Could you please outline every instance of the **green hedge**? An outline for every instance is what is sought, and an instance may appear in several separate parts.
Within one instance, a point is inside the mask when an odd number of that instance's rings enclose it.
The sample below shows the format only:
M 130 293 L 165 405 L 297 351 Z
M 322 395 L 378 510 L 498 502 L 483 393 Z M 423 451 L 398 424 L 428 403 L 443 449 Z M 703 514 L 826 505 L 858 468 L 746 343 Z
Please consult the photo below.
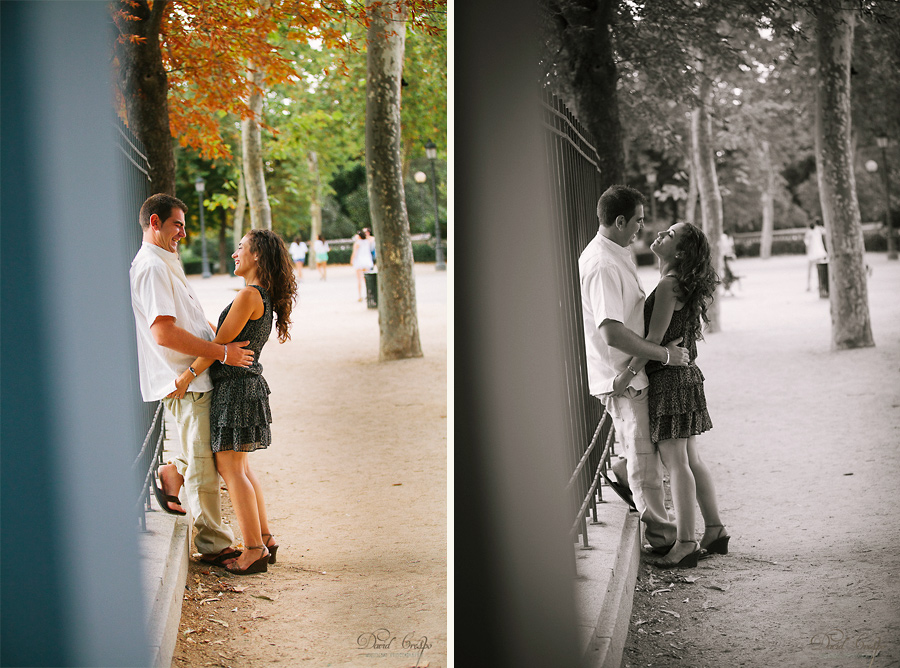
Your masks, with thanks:
M 803 240 L 773 240 L 771 251 L 772 255 L 795 254 L 805 254 L 805 245 Z M 760 242 L 756 241 L 748 242 L 735 241 L 735 255 L 738 257 L 759 257 L 760 253 Z
M 772 244 L 772 255 L 797 254 L 803 255 L 806 251 L 803 240 L 776 240 Z M 864 243 L 866 252 L 882 252 L 887 250 L 887 237 L 883 230 L 864 233 Z M 739 241 L 734 244 L 736 257 L 760 257 L 760 243 L 756 241 L 748 243 Z
M 772 246 L 772 255 L 797 254 L 801 255 L 805 254 L 805 245 L 802 239 L 789 240 L 785 239 L 774 239 Z M 887 238 L 884 230 L 876 230 L 864 233 L 865 251 L 870 252 L 883 252 L 887 250 Z M 760 257 L 760 245 L 758 241 L 748 242 L 736 241 L 735 246 L 735 253 L 737 257 Z M 646 250 L 635 253 L 637 266 L 652 266 L 656 264 L 656 259 L 652 251 Z
M 189 275 L 202 273 L 202 260 L 188 257 L 182 257 L 182 263 L 184 268 L 185 274 Z M 234 268 L 234 260 L 229 257 L 226 268 L 228 274 L 233 274 Z M 218 271 L 218 262 L 209 261 L 211 273 L 223 273 Z
M 328 264 L 331 265 L 349 264 L 352 254 L 352 248 L 345 249 L 333 249 L 328 252 Z
M 413 254 L 414 262 L 428 263 L 437 261 L 434 243 L 413 243 Z M 334 249 L 329 251 L 328 264 L 333 265 L 349 264 L 353 249 Z M 182 260 L 186 275 L 202 274 L 202 261 L 188 255 Z M 227 270 L 232 274 L 234 267 L 233 260 L 229 259 Z M 447 260 L 447 248 L 446 243 L 442 241 L 445 263 Z M 215 272 L 215 264 L 210 262 L 211 271 Z
M 636 252 L 635 257 L 637 266 L 654 266 L 656 263 L 656 257 L 654 253 L 649 250 L 645 250 L 647 251 Z
M 415 262 L 436 262 L 436 251 L 434 243 L 421 243 L 413 245 L 413 254 Z M 447 249 L 446 244 L 442 241 L 441 245 L 443 252 L 443 258 L 446 263 L 447 260 Z

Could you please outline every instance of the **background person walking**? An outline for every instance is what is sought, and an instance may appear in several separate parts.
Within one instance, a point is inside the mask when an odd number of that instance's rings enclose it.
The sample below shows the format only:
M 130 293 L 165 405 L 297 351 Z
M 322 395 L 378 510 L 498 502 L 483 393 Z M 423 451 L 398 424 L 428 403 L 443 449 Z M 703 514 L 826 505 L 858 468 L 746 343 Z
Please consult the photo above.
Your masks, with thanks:
M 824 241 L 825 229 L 822 225 L 820 219 L 817 218 L 813 223 L 810 223 L 809 228 L 804 235 L 804 241 L 806 249 L 807 263 L 807 286 L 806 291 L 810 291 L 810 277 L 814 266 L 827 260 L 827 252 Z
M 327 265 L 329 249 L 329 245 L 322 234 L 319 234 L 314 243 L 314 250 L 316 257 L 316 263 L 320 276 L 320 280 L 326 280 L 327 274 Z
M 353 247 L 351 255 L 351 264 L 354 268 L 357 276 L 358 290 L 358 301 L 363 301 L 365 298 L 364 275 L 367 271 L 371 271 L 374 266 L 372 251 L 372 247 L 366 229 L 362 229 L 358 234 L 353 236 Z
M 308 251 L 308 246 L 302 239 L 302 237 L 298 234 L 291 243 L 289 248 L 290 254 L 295 266 L 298 280 L 302 279 L 302 269 L 305 262 Z

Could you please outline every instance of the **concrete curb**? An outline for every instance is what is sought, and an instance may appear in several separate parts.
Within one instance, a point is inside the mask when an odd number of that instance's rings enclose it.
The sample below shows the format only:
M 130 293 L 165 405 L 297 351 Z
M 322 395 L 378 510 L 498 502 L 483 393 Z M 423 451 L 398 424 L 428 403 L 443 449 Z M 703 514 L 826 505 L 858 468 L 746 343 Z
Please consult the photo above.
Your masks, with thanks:
M 147 532 L 139 534 L 139 540 L 144 597 L 149 609 L 147 619 L 147 637 L 151 665 L 155 668 L 170 668 L 175 648 L 187 575 L 190 550 L 191 519 L 189 515 L 178 517 L 155 509 L 146 513 L 147 521 Z
M 621 664 L 630 621 L 635 586 L 640 560 L 640 526 L 638 514 L 629 510 L 628 506 L 617 499 L 598 505 L 598 523 L 588 523 L 589 549 L 576 548 L 576 586 L 583 665 L 592 668 L 618 668 Z

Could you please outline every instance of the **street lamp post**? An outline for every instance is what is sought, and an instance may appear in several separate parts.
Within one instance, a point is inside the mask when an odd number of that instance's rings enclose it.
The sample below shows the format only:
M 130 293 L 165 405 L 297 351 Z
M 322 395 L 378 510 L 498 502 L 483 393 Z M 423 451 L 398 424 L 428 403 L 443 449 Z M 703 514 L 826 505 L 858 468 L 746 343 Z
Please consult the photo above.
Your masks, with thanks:
M 888 136 L 877 136 L 876 142 L 882 153 L 884 190 L 885 194 L 885 212 L 887 231 L 887 258 L 893 260 L 899 259 L 895 244 L 890 207 L 889 180 L 889 173 L 886 149 L 888 145 Z
M 656 221 L 656 208 L 655 185 L 657 181 L 657 172 L 652 171 L 647 174 L 647 181 L 650 188 L 651 221 L 651 223 Z
M 446 266 L 444 262 L 443 251 L 441 245 L 441 238 L 437 198 L 437 184 L 435 166 L 435 161 L 437 154 L 436 145 L 430 140 L 425 144 L 426 156 L 431 162 L 433 182 L 433 190 L 435 213 L 436 260 L 436 270 L 445 270 Z
M 209 278 L 211 275 L 207 252 L 207 242 L 205 232 L 204 212 L 203 201 L 203 195 L 205 188 L 205 182 L 199 175 L 195 181 L 195 188 L 198 194 L 199 209 L 201 236 L 202 260 L 202 278 Z
M 420 197 L 424 202 L 425 198 L 422 188 L 422 184 L 426 183 L 427 175 L 421 171 L 417 171 L 414 175 L 414 179 L 417 184 L 419 184 L 420 192 Z

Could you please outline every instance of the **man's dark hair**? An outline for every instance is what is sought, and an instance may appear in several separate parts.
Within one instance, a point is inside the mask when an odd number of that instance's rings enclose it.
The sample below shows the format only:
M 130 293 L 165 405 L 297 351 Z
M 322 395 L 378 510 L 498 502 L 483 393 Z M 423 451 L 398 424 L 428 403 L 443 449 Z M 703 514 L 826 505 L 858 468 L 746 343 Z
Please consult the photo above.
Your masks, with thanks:
M 173 209 L 178 208 L 187 213 L 189 208 L 179 199 L 173 196 L 163 193 L 158 193 L 151 196 L 142 204 L 139 215 L 139 219 L 142 229 L 147 230 L 150 224 L 150 218 L 154 213 L 163 221 L 167 220 L 170 216 Z
M 600 224 L 607 227 L 613 224 L 619 215 L 624 216 L 626 220 L 630 220 L 634 215 L 637 206 L 645 204 L 645 198 L 640 191 L 625 185 L 615 185 L 608 188 L 599 199 L 597 207 L 597 213 Z

